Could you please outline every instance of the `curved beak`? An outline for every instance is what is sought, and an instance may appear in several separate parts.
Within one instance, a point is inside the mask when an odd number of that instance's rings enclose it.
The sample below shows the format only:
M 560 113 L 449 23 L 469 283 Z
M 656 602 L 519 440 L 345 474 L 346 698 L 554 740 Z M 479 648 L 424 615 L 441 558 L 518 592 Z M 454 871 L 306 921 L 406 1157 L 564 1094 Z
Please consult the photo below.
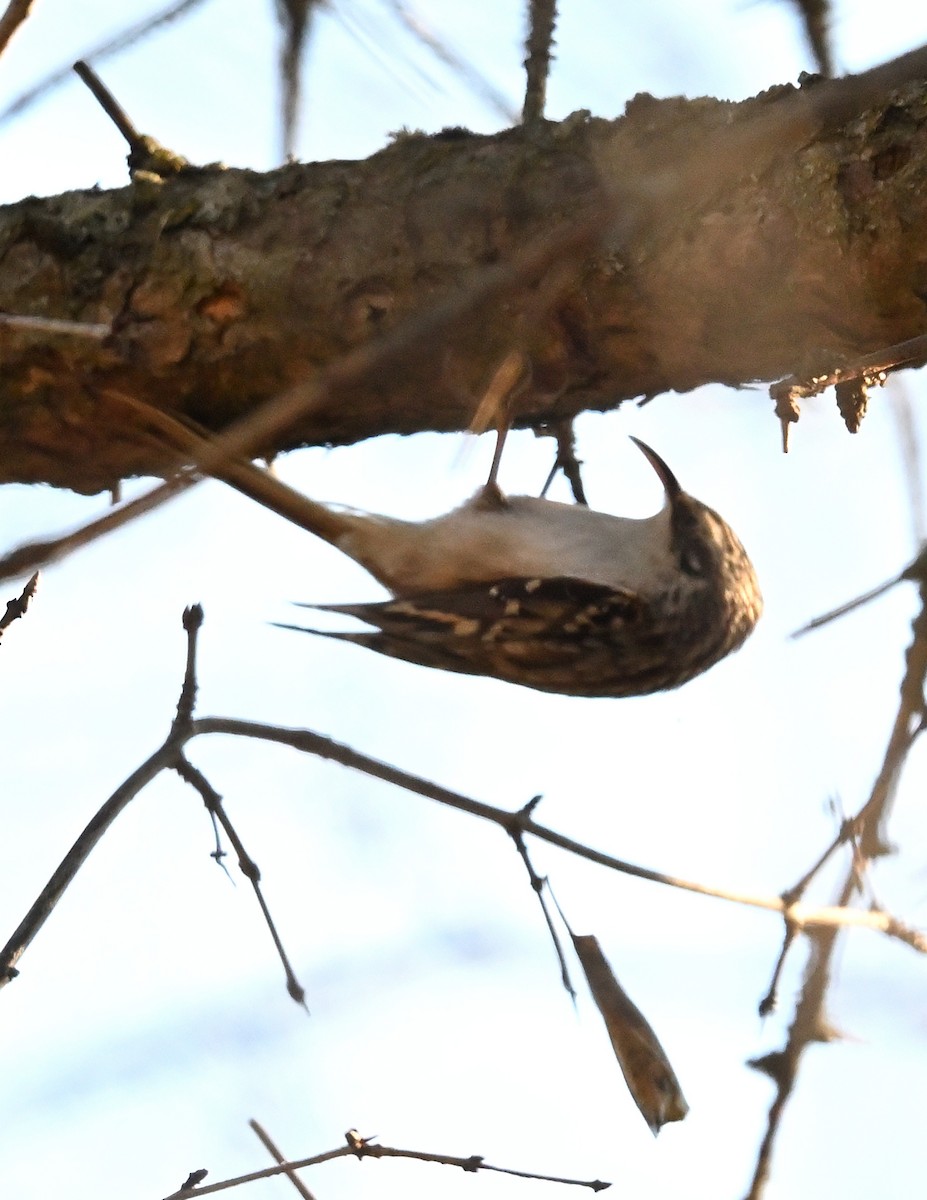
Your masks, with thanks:
M 663 485 L 668 499 L 671 503 L 682 494 L 682 489 L 673 473 L 665 462 L 654 450 L 641 440 L 631 434 L 631 439 L 649 462 Z

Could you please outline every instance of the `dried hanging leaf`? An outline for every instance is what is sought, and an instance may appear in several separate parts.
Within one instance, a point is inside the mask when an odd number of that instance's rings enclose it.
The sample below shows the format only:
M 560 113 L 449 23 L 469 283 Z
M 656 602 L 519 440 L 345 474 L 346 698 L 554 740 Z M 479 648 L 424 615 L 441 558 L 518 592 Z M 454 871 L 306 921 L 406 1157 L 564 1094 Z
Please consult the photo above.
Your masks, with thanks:
M 614 1051 L 631 1094 L 652 1132 L 656 1136 L 664 1124 L 684 1119 L 689 1109 L 671 1065 L 653 1030 L 643 1015 L 620 986 L 595 937 L 590 935 L 570 935 L 594 999 L 605 1022 Z

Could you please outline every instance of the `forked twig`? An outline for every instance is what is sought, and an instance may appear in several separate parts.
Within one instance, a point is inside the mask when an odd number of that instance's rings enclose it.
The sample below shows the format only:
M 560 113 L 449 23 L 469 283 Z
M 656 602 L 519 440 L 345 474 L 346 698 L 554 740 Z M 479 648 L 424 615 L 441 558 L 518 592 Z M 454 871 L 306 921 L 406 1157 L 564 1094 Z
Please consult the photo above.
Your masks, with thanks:
M 854 819 L 844 822 L 835 844 L 853 838 L 855 851 L 839 891 L 838 906 L 845 909 L 861 887 L 861 865 L 888 851 L 884 829 L 899 777 L 913 743 L 924 728 L 925 695 L 924 687 L 927 676 L 927 581 L 920 584 L 921 608 L 912 625 L 913 637 L 906 656 L 906 670 L 901 684 L 898 710 L 879 773 L 867 800 Z M 754 1064 L 774 1080 L 776 1087 L 747 1200 L 760 1200 L 770 1173 L 773 1153 L 785 1111 L 795 1085 L 801 1058 L 810 1044 L 831 1040 L 833 1036 L 824 1008 L 839 931 L 838 927 L 814 929 L 811 953 L 803 985 L 784 1048 Z M 829 855 L 827 850 L 797 886 L 805 887 L 812 872 L 818 870 Z M 767 1001 L 775 994 L 771 988 Z

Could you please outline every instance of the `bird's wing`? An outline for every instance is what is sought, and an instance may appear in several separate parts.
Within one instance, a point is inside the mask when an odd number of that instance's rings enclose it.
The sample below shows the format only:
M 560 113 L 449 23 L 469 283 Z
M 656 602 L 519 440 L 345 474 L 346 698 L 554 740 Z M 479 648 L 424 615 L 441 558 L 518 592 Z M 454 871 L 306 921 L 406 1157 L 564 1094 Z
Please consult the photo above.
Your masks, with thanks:
M 422 665 L 461 673 L 485 675 L 549 691 L 586 695 L 638 694 L 648 689 L 647 671 L 654 663 L 642 662 L 638 672 L 635 660 L 642 640 L 648 642 L 648 606 L 637 594 L 625 589 L 615 589 L 573 578 L 512 578 L 372 603 L 304 606 L 354 617 L 376 628 L 373 632 L 333 633 L 312 629 L 306 631 L 353 642 L 380 653 Z M 658 652 L 660 637 L 652 637 L 651 649 Z

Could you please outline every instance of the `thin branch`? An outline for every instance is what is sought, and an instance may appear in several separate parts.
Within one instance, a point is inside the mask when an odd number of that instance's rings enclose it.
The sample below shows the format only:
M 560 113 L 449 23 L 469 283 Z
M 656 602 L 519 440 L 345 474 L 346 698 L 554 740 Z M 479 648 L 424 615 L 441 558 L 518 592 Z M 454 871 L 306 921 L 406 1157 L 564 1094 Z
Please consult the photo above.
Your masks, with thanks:
M 927 546 L 923 546 L 915 559 L 900 572 L 889 580 L 819 616 L 792 633 L 792 638 L 796 639 L 833 621 L 880 597 L 900 582 L 916 582 L 923 587 L 927 581 Z
M 286 1158 L 271 1137 L 259 1122 L 253 1118 L 249 1120 L 249 1125 L 259 1139 L 277 1163 L 284 1166 L 287 1177 L 303 1200 L 315 1200 L 314 1196 L 295 1172 L 288 1167 Z
M 914 741 L 922 730 L 925 705 L 924 687 L 927 674 L 927 582 L 920 582 L 921 609 L 912 624 L 913 638 L 906 655 L 906 666 L 901 685 L 898 710 L 880 770 L 867 801 L 853 820 L 844 822 L 840 837 L 844 840 L 851 836 L 855 842 L 853 859 L 845 875 L 838 898 L 838 910 L 851 911 L 848 906 L 861 887 L 863 865 L 888 851 L 884 830 L 900 774 Z M 784 1112 L 795 1086 L 801 1058 L 811 1043 L 832 1040 L 833 1034 L 825 1013 L 825 1003 L 839 932 L 839 928 L 816 928 L 812 938 L 812 950 L 800 995 L 784 1048 L 756 1064 L 775 1081 L 776 1087 L 747 1200 L 760 1200 L 770 1174 L 772 1159 Z
M 202 620 L 202 609 L 197 604 L 183 611 L 183 624 L 188 636 L 187 666 L 181 702 L 178 706 L 178 714 L 184 712 L 186 719 L 175 719 L 165 741 L 107 800 L 82 831 L 5 946 L 0 953 L 0 989 L 17 976 L 16 964 L 53 911 L 60 899 L 108 828 L 135 797 L 164 769 L 175 765 L 184 743 L 191 735 L 190 717 L 195 686 L 191 682 L 195 657 L 196 635 Z
M 140 141 L 141 135 L 122 106 L 118 102 L 93 69 L 84 60 L 77 60 L 73 66 L 73 70 L 87 87 L 128 144 L 130 150 L 134 150 Z
M 187 1200 L 245 1184 L 345 1157 L 368 1158 L 400 1158 L 451 1166 L 470 1172 L 489 1171 L 526 1179 L 587 1188 L 597 1192 L 608 1188 L 612 1184 L 598 1180 L 585 1180 L 547 1175 L 496 1166 L 485 1162 L 480 1155 L 464 1157 L 384 1146 L 362 1138 L 352 1130 L 347 1133 L 348 1144 L 337 1149 L 307 1158 L 276 1165 L 255 1172 L 192 1189 L 186 1189 L 171 1194 L 164 1200 Z
M 125 111 L 96 73 L 86 62 L 79 60 L 74 65 L 73 70 L 85 84 L 127 142 L 130 150 L 126 160 L 133 178 L 137 172 L 149 172 L 162 178 L 181 173 L 191 168 L 190 162 L 183 156 L 165 147 L 155 138 L 140 133 Z
M 532 888 L 538 899 L 553 944 L 560 968 L 561 982 L 575 1004 L 577 994 L 571 980 L 565 954 L 551 913 L 547 905 L 544 893 L 545 887 L 549 887 L 548 880 L 538 875 L 534 868 L 527 850 L 522 829 L 518 829 L 510 832 L 518 852 L 526 868 Z M 526 817 L 530 816 L 543 797 L 535 796 L 520 812 Z M 562 918 L 562 912 L 554 898 L 555 903 Z
M 764 1019 L 774 1011 L 778 1002 L 778 991 L 786 960 L 799 932 L 798 928 L 786 919 L 782 943 L 767 992 L 758 1005 L 758 1014 Z
M 126 49 L 152 32 L 184 16 L 202 4 L 205 0 L 180 0 L 169 5 L 129 27 L 115 37 L 94 47 L 81 56 L 83 60 L 99 62 Z M 39 83 L 21 94 L 0 112 L 0 123 L 22 112 L 39 100 L 47 93 L 71 78 L 73 66 L 70 60 L 66 65 L 54 71 Z
M 169 740 L 144 762 L 109 798 L 83 830 L 5 946 L 0 952 L 0 989 L 17 976 L 15 965 L 49 917 L 64 893 L 108 828 L 134 798 L 164 769 L 172 765 L 177 750 Z
M 789 905 L 780 897 L 763 896 L 713 887 L 639 866 L 580 843 L 536 822 L 521 811 L 511 812 L 462 795 L 360 753 L 323 735 L 306 730 L 287 729 L 229 718 L 200 718 L 193 724 L 196 735 L 216 733 L 266 740 L 334 761 L 450 807 L 499 825 L 511 836 L 512 830 L 520 830 L 587 860 L 631 876 L 686 891 L 776 913 L 804 929 L 823 927 L 861 927 L 884 933 L 923 953 L 927 952 L 927 935 L 906 925 L 887 913 L 836 906 Z
M 35 0 L 10 0 L 6 10 L 0 20 L 0 55 L 4 52 L 13 36 L 29 16 Z
M 90 821 L 0 953 L 0 988 L 16 976 L 15 965 L 43 925 L 105 831 L 130 802 L 164 768 L 175 768 L 185 744 L 193 737 L 214 733 L 247 737 L 284 745 L 334 761 L 502 827 L 510 837 L 516 830 L 536 837 L 572 854 L 633 877 L 775 913 L 801 929 L 852 927 L 868 928 L 901 941 L 919 952 L 927 952 L 927 936 L 888 913 L 837 906 L 818 907 L 787 903 L 782 897 L 770 897 L 734 892 L 675 877 L 627 862 L 578 842 L 539 824 L 522 811 L 510 812 L 461 795 L 362 754 L 313 731 L 287 729 L 229 718 L 200 718 L 185 725 L 176 723 L 164 744 L 117 789 Z
M 441 61 L 462 78 L 474 93 L 511 125 L 518 121 L 518 115 L 508 101 L 477 68 L 448 46 L 401 0 L 385 0 L 401 23 Z
M 240 870 L 250 883 L 285 973 L 287 992 L 294 1001 L 306 1008 L 305 991 L 295 973 L 263 894 L 260 869 L 245 849 L 243 843 L 223 806 L 222 799 L 205 777 L 183 754 L 178 754 L 176 761 L 172 765 L 178 775 L 199 793 L 209 813 L 223 830 L 234 848 Z
M 187 729 L 193 717 L 198 686 L 196 675 L 196 656 L 198 644 L 198 636 L 204 620 L 204 611 L 201 605 L 195 604 L 184 609 L 182 620 L 183 628 L 187 635 L 187 652 L 184 678 L 173 725 L 174 733 L 180 728 Z

